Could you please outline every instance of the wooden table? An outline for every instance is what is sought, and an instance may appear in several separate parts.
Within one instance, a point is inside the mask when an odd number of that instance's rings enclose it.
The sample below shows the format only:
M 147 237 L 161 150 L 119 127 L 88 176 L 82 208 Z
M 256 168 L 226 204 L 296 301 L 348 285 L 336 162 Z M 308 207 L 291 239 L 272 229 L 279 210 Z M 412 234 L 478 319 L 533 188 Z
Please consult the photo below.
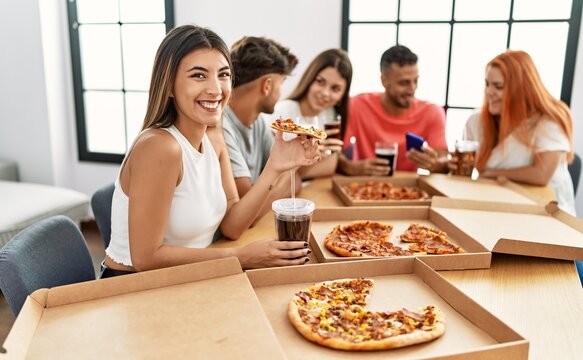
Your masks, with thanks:
M 530 359 L 583 359 L 583 289 L 573 262 L 540 258 L 499 254 L 493 254 L 491 268 L 482 270 L 440 271 L 440 274 L 514 329 L 524 337 L 530 341 Z M 333 193 L 330 178 L 315 180 L 302 189 L 300 197 L 309 199 L 315 202 L 318 208 L 344 205 Z M 273 215 L 269 212 L 252 228 L 246 231 L 238 241 L 221 240 L 212 247 L 242 246 L 255 240 L 275 237 L 275 228 Z M 554 193 L 547 187 L 524 186 L 532 192 L 549 200 L 554 199 Z

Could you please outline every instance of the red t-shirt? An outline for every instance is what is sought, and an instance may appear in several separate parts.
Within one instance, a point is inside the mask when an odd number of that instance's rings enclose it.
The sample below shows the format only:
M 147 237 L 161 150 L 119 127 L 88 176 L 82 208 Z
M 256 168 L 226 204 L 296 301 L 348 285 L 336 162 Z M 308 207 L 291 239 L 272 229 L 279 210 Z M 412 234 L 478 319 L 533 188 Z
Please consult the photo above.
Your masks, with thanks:
M 445 113 L 443 108 L 429 102 L 416 99 L 402 116 L 394 116 L 386 113 L 381 104 L 381 93 L 364 93 L 351 98 L 350 102 L 348 118 L 344 140 L 345 147 L 349 146 L 350 137 L 354 136 L 356 140 L 353 159 L 357 160 L 375 157 L 374 142 L 379 141 L 394 142 L 398 143 L 398 149 L 397 170 L 408 171 L 417 171 L 417 166 L 406 158 L 406 132 L 410 132 L 423 137 L 433 149 L 447 149 L 445 133 Z

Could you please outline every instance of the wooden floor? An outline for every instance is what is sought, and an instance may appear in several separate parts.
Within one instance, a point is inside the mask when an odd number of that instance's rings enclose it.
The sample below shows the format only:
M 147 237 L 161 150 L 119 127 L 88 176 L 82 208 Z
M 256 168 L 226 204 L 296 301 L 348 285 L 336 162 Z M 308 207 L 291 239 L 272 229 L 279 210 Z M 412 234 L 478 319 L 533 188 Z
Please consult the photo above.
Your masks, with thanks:
M 96 225 L 94 221 L 82 223 L 82 231 L 86 239 L 93 261 L 96 272 L 98 275 L 100 264 L 104 257 L 104 245 Z M 4 297 L 0 292 L 0 353 L 3 352 L 1 347 L 15 319 Z

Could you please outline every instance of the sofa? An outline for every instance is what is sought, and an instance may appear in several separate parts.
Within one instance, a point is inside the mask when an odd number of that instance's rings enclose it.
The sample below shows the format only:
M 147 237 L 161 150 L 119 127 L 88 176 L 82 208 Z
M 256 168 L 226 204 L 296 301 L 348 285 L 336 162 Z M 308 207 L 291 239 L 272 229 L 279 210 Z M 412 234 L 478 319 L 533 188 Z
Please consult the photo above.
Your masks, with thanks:
M 84 220 L 89 220 L 92 216 L 90 210 L 90 199 L 87 195 L 77 191 L 61 187 L 19 181 L 17 165 L 13 162 L 0 159 L 0 248 L 19 232 L 25 228 L 43 219 L 56 215 L 64 215 L 70 218 L 78 225 Z

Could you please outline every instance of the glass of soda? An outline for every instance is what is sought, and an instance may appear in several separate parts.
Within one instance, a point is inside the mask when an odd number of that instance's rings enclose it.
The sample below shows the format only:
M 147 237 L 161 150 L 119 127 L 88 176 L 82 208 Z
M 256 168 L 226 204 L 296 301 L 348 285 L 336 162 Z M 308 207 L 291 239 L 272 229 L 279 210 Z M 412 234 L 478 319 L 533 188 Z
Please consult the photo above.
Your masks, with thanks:
M 377 141 L 375 144 L 375 154 L 377 158 L 389 160 L 390 164 L 390 168 L 387 175 L 392 176 L 396 169 L 396 165 L 398 154 L 398 145 L 397 143 L 381 141 Z
M 315 204 L 310 200 L 298 198 L 285 198 L 276 200 L 272 204 L 272 209 L 274 213 L 275 222 L 275 226 L 279 241 L 299 241 L 308 242 L 310 234 L 312 215 L 315 209 Z
M 331 130 L 338 130 L 338 132 L 334 134 L 330 135 L 328 135 L 328 139 L 329 138 L 341 139 L 340 128 L 341 130 L 341 117 L 342 116 L 338 115 L 334 117 L 329 117 L 324 119 L 323 124 L 324 131 L 328 132 L 327 133 Z
M 479 146 L 479 142 L 475 141 L 467 140 L 457 140 L 455 144 L 455 151 L 454 155 L 457 159 L 457 169 L 453 173 L 454 175 L 467 176 L 471 176 L 473 171 L 477 151 Z

